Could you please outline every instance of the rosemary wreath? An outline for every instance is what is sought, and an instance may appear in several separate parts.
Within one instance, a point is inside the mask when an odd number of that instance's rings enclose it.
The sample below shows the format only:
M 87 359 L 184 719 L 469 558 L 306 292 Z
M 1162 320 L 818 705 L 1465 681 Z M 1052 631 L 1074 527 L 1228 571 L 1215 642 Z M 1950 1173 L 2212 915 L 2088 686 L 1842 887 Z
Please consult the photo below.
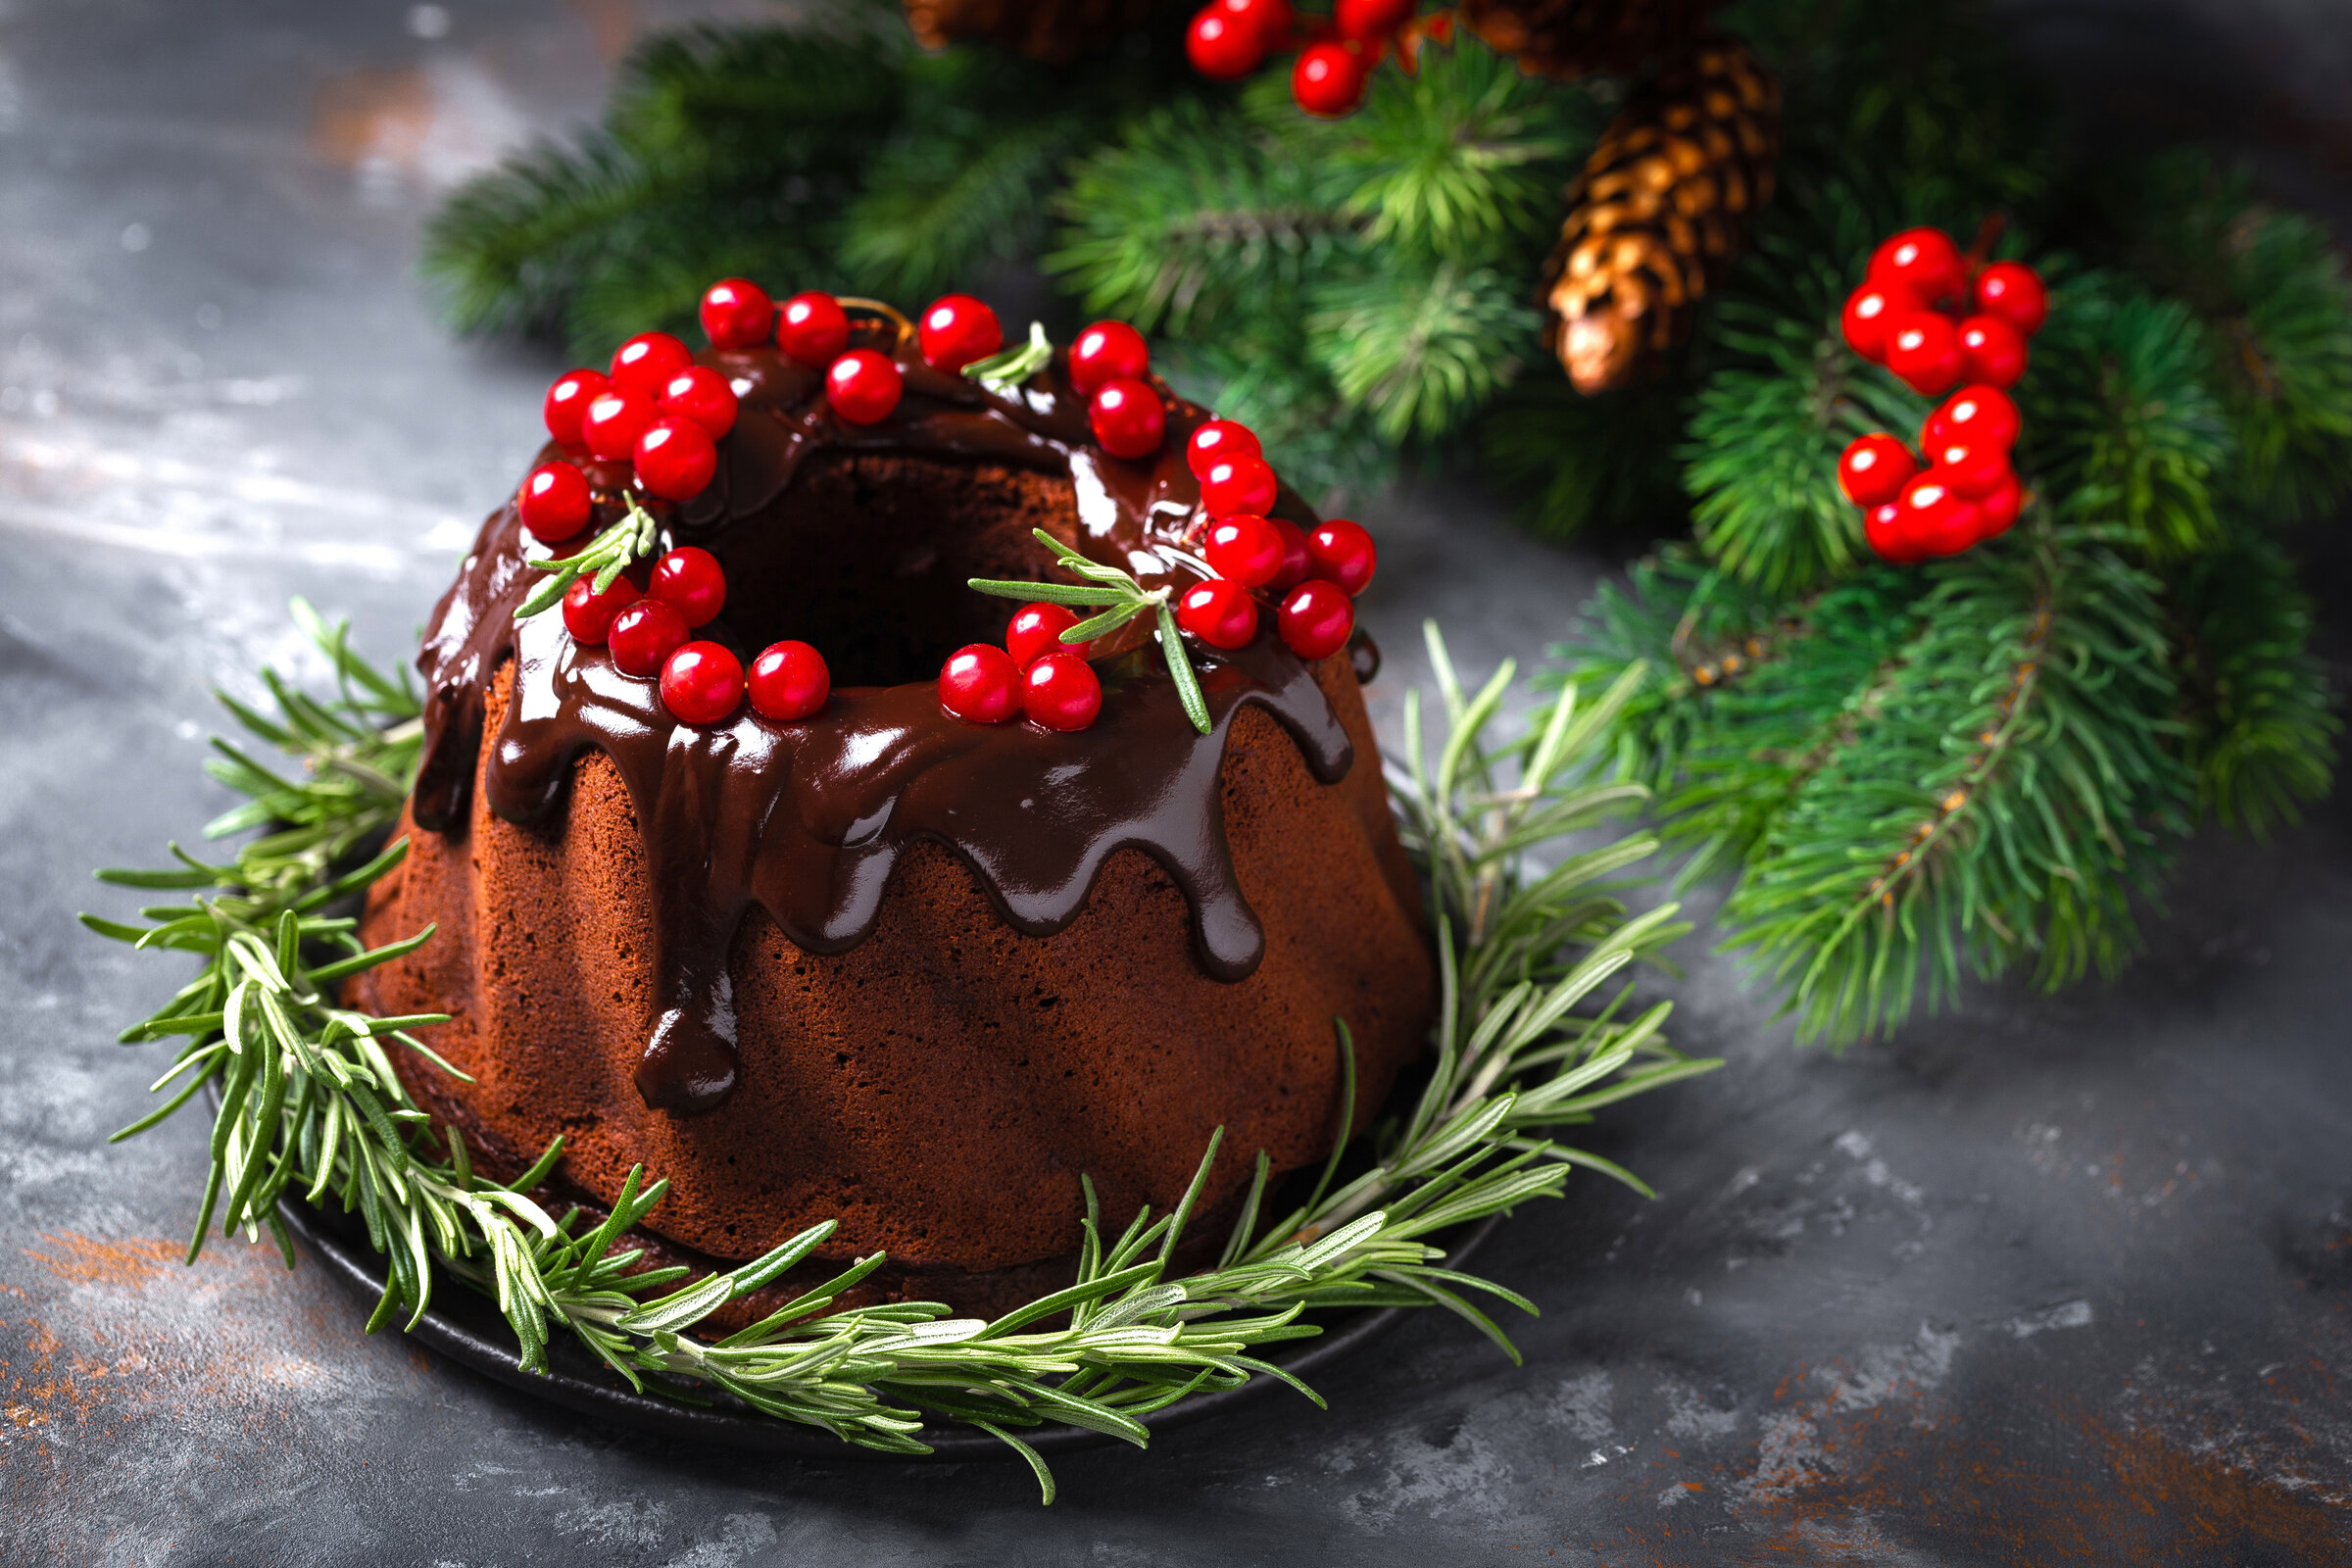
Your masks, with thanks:
M 461 1136 L 432 1126 L 395 1074 L 389 1051 L 410 1051 L 454 1073 L 418 1035 L 442 1015 L 373 1016 L 337 1004 L 337 983 L 430 941 L 433 929 L 368 951 L 336 906 L 402 861 L 405 840 L 352 864 L 399 813 L 418 760 L 419 704 L 405 674 L 387 677 L 350 649 L 347 632 L 297 600 L 293 614 L 335 671 L 335 694 L 313 697 L 264 669 L 276 718 L 221 694 L 242 727 L 304 763 L 291 778 L 222 739 L 207 768 L 247 801 L 208 825 L 210 838 L 265 828 L 221 864 L 172 848 L 172 868 L 97 872 L 105 883 L 189 895 L 140 911 L 144 925 L 81 916 L 102 937 L 198 956 L 199 974 L 122 1041 L 185 1040 L 156 1091 L 171 1097 L 116 1140 L 154 1128 L 211 1084 L 220 1090 L 190 1263 L 214 1225 L 295 1252 L 276 1207 L 287 1197 L 358 1210 L 388 1270 L 368 1330 L 422 1317 L 438 1271 L 494 1295 L 529 1368 L 544 1371 L 550 1333 L 573 1333 L 632 1386 L 692 1397 L 695 1384 L 872 1449 L 919 1455 L 926 1422 L 964 1423 L 998 1437 L 1028 1460 L 1050 1503 L 1052 1472 L 1017 1431 L 1058 1422 L 1147 1444 L 1143 1415 L 1264 1375 L 1315 1394 L 1255 1352 L 1317 1332 L 1309 1310 L 1437 1303 L 1462 1316 L 1519 1359 L 1471 1292 L 1535 1311 L 1503 1286 L 1446 1268 L 1430 1237 L 1537 1198 L 1557 1197 L 1578 1165 L 1648 1190 L 1623 1168 L 1545 1135 L 1613 1102 L 1714 1067 L 1672 1051 L 1660 1034 L 1668 1004 L 1622 1018 L 1628 983 L 1603 1006 L 1588 1007 L 1605 982 L 1684 930 L 1671 905 L 1630 917 L 1610 880 L 1656 848 L 1648 837 L 1622 838 L 1535 869 L 1530 854 L 1643 799 L 1639 785 L 1587 783 L 1580 764 L 1632 692 L 1635 670 L 1591 704 L 1566 691 L 1517 739 L 1488 743 L 1513 668 L 1466 695 L 1434 624 L 1426 629 L 1446 729 L 1428 765 L 1417 692 L 1407 695 L 1405 762 L 1391 775 L 1404 840 L 1425 874 L 1444 989 L 1430 1078 L 1410 1108 L 1375 1132 L 1371 1168 L 1342 1183 L 1336 1149 L 1303 1203 L 1269 1216 L 1269 1164 L 1262 1151 L 1241 1214 L 1212 1268 L 1172 1278 L 1170 1263 L 1223 1137 L 1213 1137 L 1183 1202 L 1106 1239 L 1090 1183 L 1073 1284 L 992 1321 L 954 1317 L 940 1302 L 830 1308 L 884 1259 L 869 1255 L 747 1329 L 710 1341 L 689 1332 L 710 1314 L 807 1259 L 836 1229 L 819 1223 L 740 1268 L 691 1281 L 685 1268 L 645 1268 L 627 1239 L 666 1191 L 634 1170 L 603 1223 L 551 1214 L 530 1197 L 561 1159 L 560 1138 L 530 1169 L 502 1184 L 473 1167 Z M 1337 1032 L 1352 1104 L 1352 1054 L 1344 1022 Z

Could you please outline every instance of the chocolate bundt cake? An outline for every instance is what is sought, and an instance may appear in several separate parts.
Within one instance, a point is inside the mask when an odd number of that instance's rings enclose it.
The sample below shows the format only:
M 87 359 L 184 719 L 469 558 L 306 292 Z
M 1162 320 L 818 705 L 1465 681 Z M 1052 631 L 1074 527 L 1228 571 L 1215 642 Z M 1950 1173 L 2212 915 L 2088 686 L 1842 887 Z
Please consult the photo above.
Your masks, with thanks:
M 448 1012 L 430 1042 L 465 1077 L 403 1060 L 412 1093 L 492 1171 L 519 1172 L 560 1134 L 555 1196 L 601 1207 L 637 1164 L 671 1187 L 649 1220 L 656 1254 L 703 1262 L 748 1259 L 821 1219 L 839 1220 L 822 1261 L 889 1251 L 881 1289 L 984 1310 L 1065 1282 L 1091 1177 L 1107 1224 L 1180 1200 L 1215 1128 L 1227 1138 L 1202 1207 L 1233 1212 L 1260 1149 L 1278 1173 L 1311 1163 L 1367 1117 L 1424 1044 L 1435 993 L 1415 878 L 1397 843 L 1358 685 L 1377 659 L 1327 612 L 1370 571 L 1325 524 L 1303 566 L 1327 579 L 1289 587 L 1312 514 L 1273 484 L 1247 432 L 1170 395 L 1117 333 L 970 364 L 997 346 L 985 306 L 962 300 L 961 342 L 858 302 L 801 295 L 778 312 L 752 285 L 729 282 L 706 351 L 655 333 L 624 347 L 612 377 L 574 371 L 549 398 L 551 442 L 518 498 L 489 516 L 424 636 L 424 760 L 402 824 L 408 858 L 370 893 L 362 935 L 377 944 L 437 924 L 435 941 L 363 977 L 359 1002 L 383 1013 Z M 1016 603 L 970 581 L 1085 585 L 1084 562 L 1118 568 L 1137 593 L 1177 606 L 1200 701 L 1189 708 L 1153 612 L 1027 662 L 1057 661 L 1064 704 L 1042 723 L 976 701 L 955 673 L 995 670 Z M 572 582 L 561 612 L 516 614 L 554 586 L 535 556 L 582 552 L 596 524 L 620 572 Z M 1281 566 L 1219 576 L 1211 532 L 1242 555 L 1275 536 Z M 1339 1018 L 1352 1033 L 1356 1103 L 1343 1108 Z M 797 687 L 772 650 L 801 649 Z M 1314 599 L 1321 622 L 1272 608 Z

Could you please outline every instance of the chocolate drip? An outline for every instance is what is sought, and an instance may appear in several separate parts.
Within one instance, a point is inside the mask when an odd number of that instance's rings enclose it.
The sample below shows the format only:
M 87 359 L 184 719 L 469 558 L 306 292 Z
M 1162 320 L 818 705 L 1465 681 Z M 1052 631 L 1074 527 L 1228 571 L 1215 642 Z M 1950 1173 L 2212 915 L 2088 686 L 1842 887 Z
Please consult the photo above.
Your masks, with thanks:
M 1076 917 L 1107 857 L 1131 847 L 1158 861 L 1189 901 L 1196 953 L 1205 972 L 1229 983 L 1251 974 L 1263 954 L 1262 932 L 1236 885 L 1220 817 L 1220 767 L 1236 715 L 1259 706 L 1292 734 L 1316 778 L 1337 783 L 1353 762 L 1349 740 L 1308 667 L 1265 628 L 1250 647 L 1230 653 L 1195 650 L 1212 730 L 1195 731 L 1153 648 L 1097 660 L 1105 701 L 1094 727 L 1074 734 L 965 723 L 941 709 L 933 682 L 839 690 L 812 719 L 778 725 L 743 710 L 727 724 L 701 729 L 671 720 L 653 681 L 622 675 L 603 649 L 574 644 L 553 611 L 517 625 L 512 616 L 539 574 L 522 566 L 525 543 L 512 506 L 489 518 L 459 579 L 438 606 L 419 660 L 428 687 L 424 758 L 413 808 L 419 825 L 441 829 L 463 820 L 489 683 L 511 653 L 515 664 L 513 695 L 484 774 L 488 808 L 510 821 L 541 820 L 558 806 L 579 753 L 593 746 L 614 761 L 641 823 L 654 901 L 655 1015 L 637 1082 L 647 1103 L 682 1112 L 711 1107 L 731 1093 L 738 1071 L 728 952 L 743 911 L 757 902 L 794 943 L 812 953 L 841 953 L 871 934 L 891 871 L 906 845 L 929 838 L 962 858 L 1009 926 L 1049 936 Z M 969 458 L 1069 475 L 1076 489 L 1079 548 L 1154 585 L 1192 579 L 1173 547 L 1198 516 L 1198 486 L 1182 459 L 1184 433 L 1206 415 L 1179 402 L 1160 455 L 1148 465 L 1109 458 L 1090 442 L 1084 406 L 1054 368 L 1051 387 L 1004 397 L 929 369 L 903 348 L 906 398 L 879 426 L 846 426 L 826 412 L 817 373 L 768 353 L 701 356 L 735 379 L 743 406 L 711 488 L 666 519 L 672 540 L 710 543 L 757 517 L 789 527 L 777 509 L 808 457 L 827 448 Z M 626 474 L 590 465 L 591 483 L 617 489 Z

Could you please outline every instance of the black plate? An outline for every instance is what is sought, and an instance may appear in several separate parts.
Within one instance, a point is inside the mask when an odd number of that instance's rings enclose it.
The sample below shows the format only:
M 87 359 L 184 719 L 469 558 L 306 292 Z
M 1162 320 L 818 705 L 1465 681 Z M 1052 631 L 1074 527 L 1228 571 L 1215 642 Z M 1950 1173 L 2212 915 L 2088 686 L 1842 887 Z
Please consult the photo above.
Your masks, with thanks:
M 690 1406 L 636 1392 L 567 1334 L 552 1337 L 549 1375 L 521 1368 L 512 1332 L 490 1298 L 444 1276 L 423 1318 L 409 1332 L 416 1341 L 476 1371 L 564 1407 L 643 1430 L 739 1448 L 819 1459 L 910 1459 L 923 1456 L 884 1454 L 851 1445 L 822 1430 L 767 1417 L 720 1394 L 711 1408 Z M 338 1280 L 371 1304 L 383 1294 L 384 1269 L 357 1217 L 316 1208 L 288 1197 L 278 1204 L 283 1220 Z M 1316 1339 L 1283 1342 L 1263 1358 L 1303 1379 L 1372 1343 L 1416 1308 L 1393 1307 L 1335 1316 Z M 1141 1418 L 1154 1430 L 1236 1410 L 1283 1385 L 1262 1375 L 1238 1388 L 1194 1395 L 1175 1406 Z M 933 1458 L 957 1461 L 1014 1456 L 1012 1448 L 986 1434 L 951 1426 L 924 1432 Z M 1120 1441 L 1083 1428 L 1050 1426 L 1018 1434 L 1041 1452 L 1062 1452 Z M 1501 1219 L 1495 1214 L 1446 1237 L 1449 1266 L 1461 1266 Z

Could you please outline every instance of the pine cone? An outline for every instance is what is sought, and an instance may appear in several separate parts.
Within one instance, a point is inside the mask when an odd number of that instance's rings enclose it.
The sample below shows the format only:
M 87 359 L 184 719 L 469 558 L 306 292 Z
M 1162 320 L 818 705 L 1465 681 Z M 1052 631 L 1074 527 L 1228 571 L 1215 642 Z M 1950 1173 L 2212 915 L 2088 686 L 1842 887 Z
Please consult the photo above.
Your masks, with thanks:
M 1771 196 L 1779 124 L 1779 86 L 1743 43 L 1719 35 L 1709 38 L 1635 96 L 1607 127 L 1569 193 L 1569 214 L 1544 271 L 1547 341 L 1580 391 L 1590 394 L 1627 384 L 1688 334 L 1698 299 L 1721 278 L 1743 247 L 1749 216 Z
M 1497 52 L 1515 59 L 1523 72 L 1564 79 L 1595 73 L 1632 74 L 1654 55 L 1677 53 L 1703 29 L 1705 18 L 1719 0 L 1463 0 L 1459 7 L 1462 24 Z
M 926 49 L 938 49 L 957 40 L 983 39 L 1010 47 L 1029 57 L 1050 64 L 1064 64 L 1082 53 L 1104 46 L 1139 24 L 1154 6 L 1156 0 L 903 0 L 905 16 L 917 41 Z

